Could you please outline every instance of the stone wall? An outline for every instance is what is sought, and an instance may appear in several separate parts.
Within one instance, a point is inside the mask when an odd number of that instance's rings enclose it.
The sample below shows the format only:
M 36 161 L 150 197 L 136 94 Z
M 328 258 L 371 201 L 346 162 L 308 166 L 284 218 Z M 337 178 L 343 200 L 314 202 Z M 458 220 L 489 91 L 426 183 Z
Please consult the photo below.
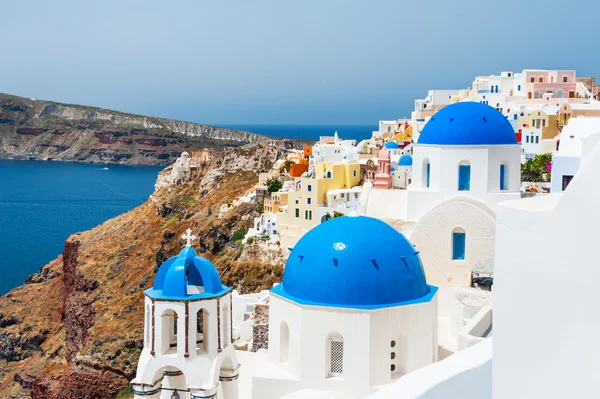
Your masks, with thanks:
M 269 321 L 269 304 L 256 304 L 254 308 L 254 318 L 253 335 L 252 352 L 256 352 L 260 349 L 268 349 Z

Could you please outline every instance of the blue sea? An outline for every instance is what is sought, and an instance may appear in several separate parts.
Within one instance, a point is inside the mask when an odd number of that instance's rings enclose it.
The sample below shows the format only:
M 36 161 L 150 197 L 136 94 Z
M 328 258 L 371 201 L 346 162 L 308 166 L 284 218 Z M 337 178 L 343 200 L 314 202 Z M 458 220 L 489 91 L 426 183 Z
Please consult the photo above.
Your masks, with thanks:
M 291 138 L 318 141 L 320 136 L 333 136 L 336 131 L 341 139 L 353 139 L 360 141 L 371 137 L 372 131 L 377 130 L 378 124 L 370 125 L 263 125 L 239 124 L 237 125 L 221 125 L 224 127 L 262 134 L 269 136 Z
M 24 279 L 58 256 L 62 252 L 65 239 L 73 233 L 90 229 L 113 217 L 132 209 L 145 202 L 151 193 L 158 173 L 163 168 L 83 164 L 36 161 L 22 161 L 0 160 L 0 295 L 23 283 Z

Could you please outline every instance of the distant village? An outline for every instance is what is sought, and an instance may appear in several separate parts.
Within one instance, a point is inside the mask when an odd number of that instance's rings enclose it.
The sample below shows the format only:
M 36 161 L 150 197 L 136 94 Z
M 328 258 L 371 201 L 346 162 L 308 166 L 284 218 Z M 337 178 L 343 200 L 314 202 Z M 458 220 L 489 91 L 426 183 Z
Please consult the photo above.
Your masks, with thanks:
M 410 118 L 382 121 L 369 139 L 359 141 L 333 133 L 302 149 L 285 148 L 271 170 L 261 173 L 255 188 L 219 210 L 221 216 L 241 202 L 257 202 L 258 216 L 239 244 L 260 246 L 266 258 L 286 261 L 283 282 L 270 290 L 243 296 L 220 284 L 219 276 L 192 250 L 192 232 L 187 232 L 187 248 L 160 268 L 153 288 L 146 293 L 145 347 L 133 385 L 136 398 L 171 397 L 172 391 L 187 398 L 486 398 L 492 398 L 492 334 L 494 339 L 494 378 L 504 383 L 498 389 L 494 383 L 494 398 L 554 397 L 541 386 L 557 362 L 521 335 L 542 331 L 551 337 L 540 338 L 546 345 L 561 340 L 550 319 L 534 326 L 529 322 L 561 305 L 535 300 L 536 279 L 544 279 L 544 294 L 571 292 L 560 281 L 565 266 L 579 267 L 577 274 L 585 279 L 595 260 L 572 254 L 561 241 L 584 243 L 590 229 L 571 229 L 569 224 L 597 211 L 599 189 L 593 185 L 600 159 L 594 148 L 600 140 L 600 87 L 593 78 L 579 78 L 573 70 L 527 70 L 475 77 L 470 89 L 430 90 L 424 99 L 417 99 Z M 209 150 L 183 154 L 162 183 L 185 181 L 191 169 L 216 156 Z M 174 264 L 196 269 L 176 284 Z M 574 312 L 561 313 L 561 324 L 581 321 Z M 568 239 L 556 233 L 560 229 L 570 230 Z M 553 354 L 567 364 L 568 355 Z M 465 389 L 466 381 L 477 386 L 475 390 Z M 156 378 L 164 366 L 162 385 Z M 163 318 L 157 328 L 155 314 Z

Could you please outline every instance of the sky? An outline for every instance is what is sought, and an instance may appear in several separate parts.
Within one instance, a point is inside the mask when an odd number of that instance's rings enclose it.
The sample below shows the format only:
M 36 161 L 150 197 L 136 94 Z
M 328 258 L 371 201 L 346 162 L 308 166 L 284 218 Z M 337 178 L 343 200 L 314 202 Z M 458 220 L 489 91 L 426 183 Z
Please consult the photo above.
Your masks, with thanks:
M 596 76 L 600 81 L 600 56 L 597 25 L 591 17 L 600 13 L 600 1 L 512 0 L 495 1 L 483 0 L 295 0 L 163 1 L 146 0 L 60 1 L 0 0 L 0 92 L 40 99 L 95 106 L 127 112 L 211 124 L 375 124 L 379 121 L 409 116 L 416 98 L 424 98 L 430 89 L 456 89 L 469 87 L 475 76 L 526 69 L 576 69 L 578 76 Z

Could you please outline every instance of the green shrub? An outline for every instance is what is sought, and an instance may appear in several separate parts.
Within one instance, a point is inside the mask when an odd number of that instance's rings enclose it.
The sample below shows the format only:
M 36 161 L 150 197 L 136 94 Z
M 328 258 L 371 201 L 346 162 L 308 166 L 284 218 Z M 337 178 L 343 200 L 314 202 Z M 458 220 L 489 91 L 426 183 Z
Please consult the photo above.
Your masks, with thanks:
M 233 234 L 232 239 L 232 241 L 236 241 L 241 240 L 244 238 L 245 234 L 246 233 L 242 230 L 238 230 Z
M 127 385 L 118 392 L 116 396 L 116 399 L 130 399 L 134 397 L 134 393 L 132 387 L 129 385 Z

